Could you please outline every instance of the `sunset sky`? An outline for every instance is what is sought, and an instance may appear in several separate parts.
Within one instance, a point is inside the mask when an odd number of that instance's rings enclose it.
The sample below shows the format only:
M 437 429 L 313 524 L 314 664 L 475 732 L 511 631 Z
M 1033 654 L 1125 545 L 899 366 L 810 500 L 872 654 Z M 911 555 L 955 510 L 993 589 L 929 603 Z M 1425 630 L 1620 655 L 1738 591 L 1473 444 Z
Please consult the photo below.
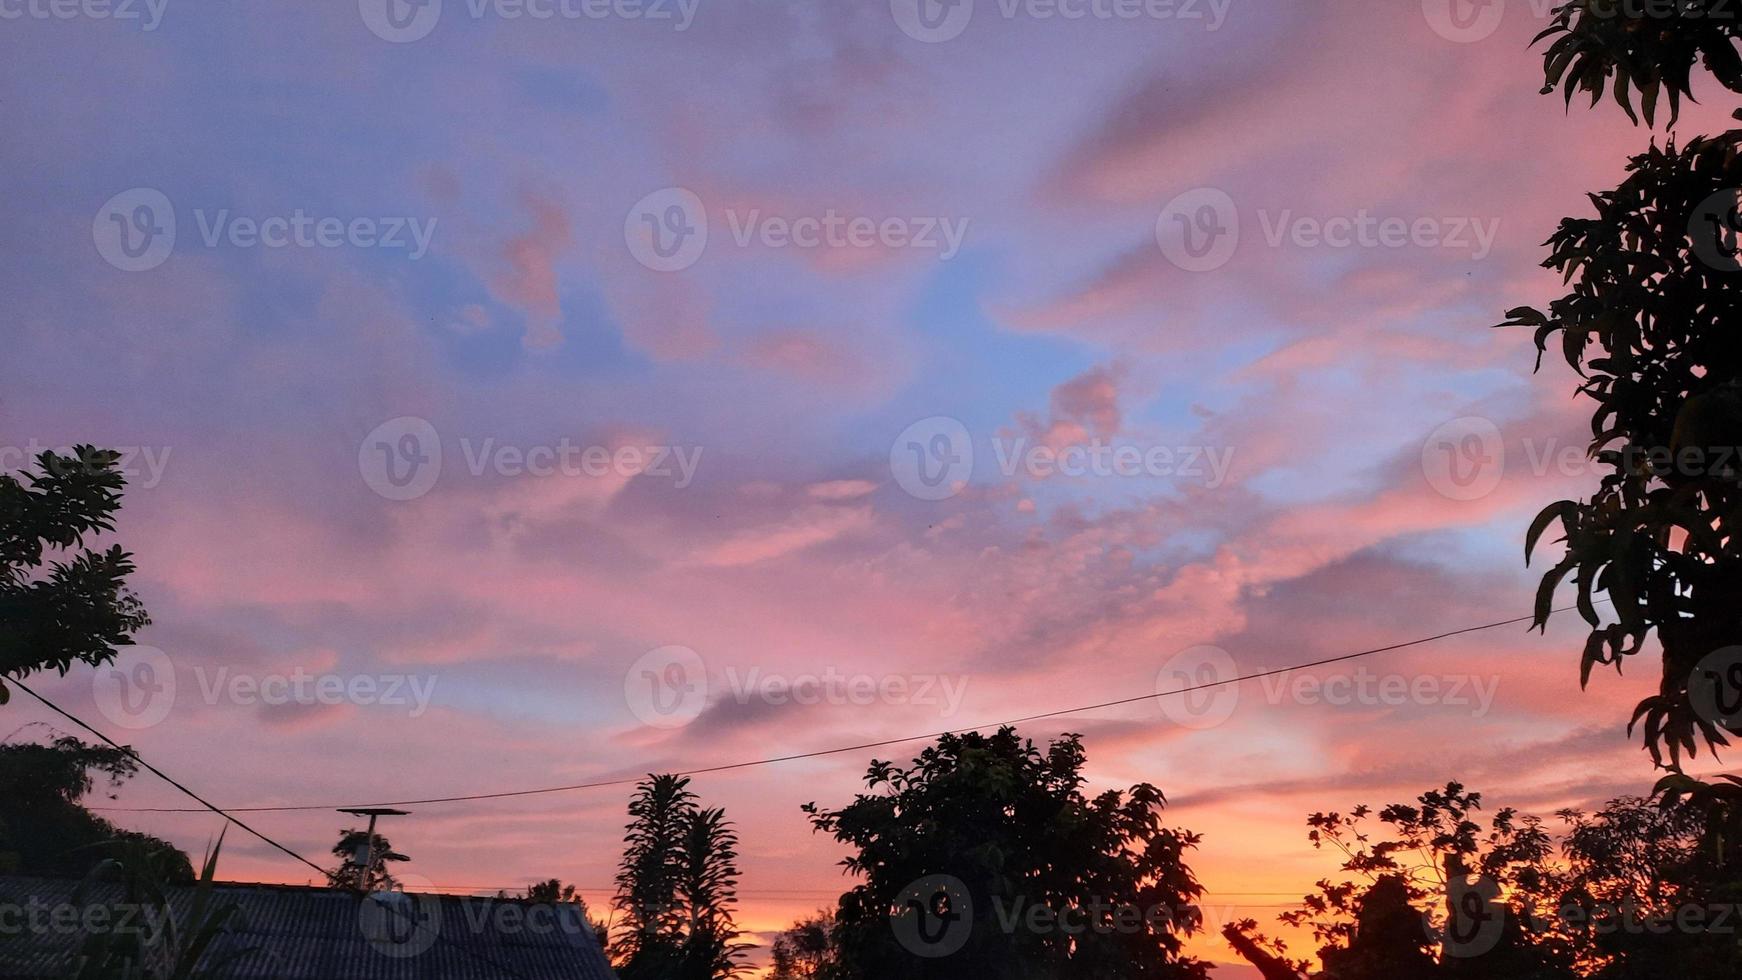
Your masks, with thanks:
M 82 442 L 139 449 L 115 540 L 134 551 L 153 624 L 117 668 L 33 679 L 35 688 L 222 805 L 360 803 L 526 789 L 712 766 L 960 728 L 1144 694 L 1219 670 L 1262 671 L 1526 614 L 1536 578 L 1522 563 L 1522 532 L 1540 505 L 1596 486 L 1579 460 L 1590 414 L 1557 356 L 1535 377 L 1529 332 L 1488 330 L 1510 308 L 1557 295 L 1539 243 L 1653 137 L 1614 111 L 1564 111 L 1527 48 L 1550 4 L 1497 0 L 1465 20 L 1445 3 L 1243 0 L 1037 4 L 984 0 L 929 27 L 910 0 L 669 0 L 560 6 L 448 0 L 437 18 L 395 0 L 284 4 L 137 0 L 131 21 L 0 0 L 1 93 L 0 470 L 20 470 L 24 452 Z M 1307 812 L 1402 800 L 1456 777 L 1499 804 L 1543 813 L 1648 789 L 1654 773 L 1623 722 L 1655 680 L 1649 661 L 1578 690 L 1579 622 L 1567 614 L 1542 636 L 1513 625 L 1199 698 L 1147 702 L 1023 725 L 1031 738 L 1083 732 L 1095 789 L 1155 782 L 1170 798 L 1167 821 L 1205 834 L 1193 863 L 1213 909 L 1266 922 L 1335 865 L 1304 841 Z M 493 891 L 557 875 L 606 909 L 629 789 L 423 806 L 387 825 L 412 887 Z M 842 849 L 810 831 L 799 805 L 848 803 L 872 758 L 910 758 L 916 743 L 695 777 L 694 788 L 738 823 L 744 855 L 740 923 L 761 939 L 840 894 Z M 260 829 L 323 863 L 345 817 L 300 812 L 254 815 Z M 220 872 L 229 879 L 302 882 L 308 870 L 234 832 Z M 110 814 L 198 853 L 222 825 L 209 814 Z M 67 723 L 19 697 L 0 711 L 0 735 L 39 737 Z M 116 806 L 189 806 L 170 787 L 141 775 Z M 1678 124 L 1681 138 L 1726 127 L 1696 105 Z M 1213 960 L 1234 958 L 1214 935 L 1194 945 Z M 764 682 L 823 694 L 795 705 Z M 692 697 L 672 715 L 654 682 Z M 394 480 L 418 454 L 425 485 Z

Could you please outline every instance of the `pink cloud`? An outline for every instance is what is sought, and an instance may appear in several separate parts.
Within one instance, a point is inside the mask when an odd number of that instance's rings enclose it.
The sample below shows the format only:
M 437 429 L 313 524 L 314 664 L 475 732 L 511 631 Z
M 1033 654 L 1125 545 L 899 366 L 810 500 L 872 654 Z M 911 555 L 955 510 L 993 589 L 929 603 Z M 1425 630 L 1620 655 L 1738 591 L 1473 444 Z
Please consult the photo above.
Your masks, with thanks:
M 1121 365 L 1097 367 L 1057 385 L 1050 395 L 1050 416 L 1044 419 L 1028 413 L 1018 413 L 1017 423 L 1024 432 L 1038 444 L 1057 449 L 1088 442 L 1091 438 L 1105 440 L 1117 435 L 1121 428 L 1120 387 L 1126 377 L 1126 369 Z
M 500 257 L 505 266 L 491 281 L 492 292 L 501 300 L 521 308 L 529 319 L 524 341 L 530 347 L 548 347 L 561 341 L 557 327 L 562 315 L 556 264 L 558 257 L 572 242 L 571 222 L 567 213 L 558 203 L 548 198 L 528 192 L 521 195 L 521 205 L 533 218 L 532 228 L 504 242 Z

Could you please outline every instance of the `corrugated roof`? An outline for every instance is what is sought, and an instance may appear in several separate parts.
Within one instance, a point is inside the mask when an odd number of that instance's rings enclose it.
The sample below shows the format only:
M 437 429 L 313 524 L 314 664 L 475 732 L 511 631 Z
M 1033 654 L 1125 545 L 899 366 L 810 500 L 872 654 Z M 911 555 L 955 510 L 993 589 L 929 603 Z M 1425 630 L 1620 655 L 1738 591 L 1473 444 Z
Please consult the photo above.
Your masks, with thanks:
M 250 951 L 206 976 L 249 980 L 470 980 L 520 977 L 524 980 L 615 980 L 590 927 L 572 904 L 538 905 L 521 900 L 404 893 L 366 896 L 325 888 L 217 882 L 213 899 L 238 907 L 229 933 L 217 942 L 202 963 L 225 962 L 235 951 Z M 78 880 L 0 875 L 0 980 L 65 976 L 84 934 L 71 917 L 86 905 L 114 903 L 121 897 L 120 885 L 101 883 L 88 888 L 81 904 L 73 901 Z M 179 922 L 185 923 L 194 888 L 169 888 L 169 899 Z

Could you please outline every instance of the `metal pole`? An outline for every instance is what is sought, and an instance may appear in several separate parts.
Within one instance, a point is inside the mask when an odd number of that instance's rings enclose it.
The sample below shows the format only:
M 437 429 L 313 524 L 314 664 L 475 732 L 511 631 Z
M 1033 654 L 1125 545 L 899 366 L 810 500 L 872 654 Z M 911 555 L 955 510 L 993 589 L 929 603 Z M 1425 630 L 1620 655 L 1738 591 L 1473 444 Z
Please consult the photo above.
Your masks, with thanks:
M 376 823 L 379 815 L 370 813 L 366 839 L 364 845 L 364 854 L 363 871 L 359 889 L 366 892 L 369 891 L 370 875 L 375 857 L 375 852 L 373 846 Z

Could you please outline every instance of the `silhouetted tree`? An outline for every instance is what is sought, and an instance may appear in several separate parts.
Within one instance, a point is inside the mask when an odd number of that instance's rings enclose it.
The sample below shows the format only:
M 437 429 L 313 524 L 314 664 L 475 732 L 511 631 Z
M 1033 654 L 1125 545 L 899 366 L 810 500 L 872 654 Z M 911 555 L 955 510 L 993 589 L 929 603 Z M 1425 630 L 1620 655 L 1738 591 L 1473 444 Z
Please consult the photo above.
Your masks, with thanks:
M 1457 980 L 1561 980 L 1576 976 L 1616 980 L 1737 976 L 1742 963 L 1731 918 L 1739 892 L 1735 870 L 1706 860 L 1711 829 L 1704 809 L 1687 805 L 1664 807 L 1635 797 L 1613 800 L 1594 816 L 1563 809 L 1559 846 L 1538 819 L 1502 809 L 1485 826 L 1478 813 L 1481 797 L 1454 783 L 1411 804 L 1385 807 L 1378 815 L 1383 831 L 1366 825 L 1372 810 L 1359 806 L 1349 815 L 1317 812 L 1308 818 L 1313 845 L 1339 849 L 1353 878 L 1321 881 L 1299 910 L 1278 917 L 1290 925 L 1312 929 L 1325 977 L 1340 980 L 1379 980 L 1394 977 Z M 1223 930 L 1233 947 L 1270 980 L 1297 980 L 1308 973 L 1307 962 L 1289 960 L 1287 947 L 1260 934 L 1248 919 Z
M 1643 799 L 1628 797 L 1611 801 L 1594 816 L 1571 810 L 1561 812 L 1567 825 L 1559 887 L 1562 896 L 1557 916 L 1561 931 L 1593 976 L 1609 980 L 1742 975 L 1742 950 L 1736 939 L 1740 924 L 1728 921 L 1742 904 L 1742 881 L 1732 846 L 1715 846 L 1709 810 L 1695 805 L 1660 806 Z M 1712 860 L 1714 854 L 1723 854 L 1728 860 Z
M 609 927 L 603 920 L 593 918 L 586 902 L 574 884 L 566 884 L 555 878 L 533 883 L 520 895 L 512 895 L 500 889 L 496 897 L 503 899 L 513 898 L 541 905 L 570 904 L 576 906 L 576 914 L 589 925 L 601 949 L 609 953 Z
M 1379 877 L 1352 902 L 1349 921 L 1339 924 L 1346 927 L 1346 940 L 1343 945 L 1331 944 L 1321 948 L 1320 954 L 1326 973 L 1342 980 L 1390 980 L 1397 977 L 1425 978 L 1440 975 L 1437 962 L 1430 953 L 1434 938 L 1426 928 L 1424 916 L 1410 902 L 1415 893 L 1402 874 L 1387 874 Z
M 94 746 L 64 735 L 47 744 L 29 743 L 0 744 L 0 872 L 65 876 L 85 875 L 109 856 L 102 846 L 112 842 L 131 842 L 134 867 L 149 861 L 155 876 L 171 884 L 191 883 L 195 876 L 188 856 L 171 844 L 149 835 L 123 830 L 91 812 L 81 803 L 102 779 L 107 785 L 108 795 L 137 772 L 137 763 L 123 751 L 109 746 Z
M 528 901 L 551 904 L 562 903 L 585 905 L 584 899 L 573 884 L 564 884 L 557 877 L 535 883 L 527 888 L 519 897 Z M 501 892 L 498 897 L 510 897 L 505 892 Z
M 839 975 L 839 952 L 834 937 L 835 922 L 832 912 L 822 911 L 797 922 L 776 936 L 772 944 L 772 968 L 768 980 L 826 980 Z
M 1596 216 L 1563 219 L 1544 265 L 1561 273 L 1571 290 L 1543 311 L 1525 306 L 1509 311 L 1506 324 L 1534 327 L 1539 363 L 1557 333 L 1562 357 L 1585 378 L 1578 391 L 1596 401 L 1589 453 L 1606 471 L 1592 499 L 1559 501 L 1542 510 L 1527 534 L 1526 560 L 1547 528 L 1558 524 L 1565 534 L 1566 555 L 1543 575 L 1536 606 L 1537 625 L 1545 626 L 1557 584 L 1570 579 L 1576 586 L 1579 611 L 1592 628 L 1582 657 L 1582 680 L 1599 664 L 1617 667 L 1655 640 L 1663 655 L 1659 693 L 1640 702 L 1634 716 L 1656 765 L 1679 772 L 1681 753 L 1725 743 L 1715 719 L 1698 714 L 1688 688 L 1701 659 L 1742 639 L 1742 542 L 1737 535 L 1742 506 L 1742 340 L 1735 329 L 1742 307 L 1737 242 L 1742 130 L 1649 149 L 1634 158 L 1620 187 L 1591 196 Z M 1742 30 L 1737 13 L 1714 0 L 1622 5 L 1611 0 L 1569 0 L 1538 39 L 1553 38 L 1544 53 L 1545 91 L 1588 92 L 1594 106 L 1607 90 L 1636 123 L 1635 97 L 1648 125 L 1655 125 L 1657 100 L 1667 95 L 1673 119 L 1697 62 L 1731 93 L 1742 92 L 1742 64 L 1734 45 Z M 1604 624 L 1592 600 L 1595 591 L 1608 593 L 1617 622 Z M 1742 801 L 1740 793 L 1720 784 L 1711 802 Z
M 615 901 L 621 919 L 613 946 L 620 958 L 618 972 L 626 980 L 651 980 L 675 976 L 680 960 L 685 921 L 677 898 L 687 817 L 695 808 L 695 795 L 688 790 L 689 779 L 660 774 L 641 782 L 627 809 L 629 815 Z
M 1299 980 L 1309 967 L 1305 961 L 1294 962 L 1289 960 L 1287 947 L 1283 942 L 1265 936 L 1258 932 L 1259 926 L 1256 920 L 1249 918 L 1225 924 L 1222 931 L 1223 937 L 1240 956 L 1258 969 L 1264 980 Z
M 1703 63 L 1717 81 L 1732 92 L 1742 92 L 1742 61 L 1734 48 L 1742 32 L 1742 21 L 1730 0 L 1676 0 L 1672 3 L 1611 0 L 1566 0 L 1555 8 L 1554 20 L 1536 39 L 1555 38 L 1545 51 L 1545 95 L 1559 88 L 1569 106 L 1576 91 L 1588 93 L 1594 107 L 1608 89 L 1629 118 L 1639 122 L 1632 104 L 1637 97 L 1647 125 L 1655 125 L 1655 111 L 1660 97 L 1668 97 L 1672 126 L 1683 96 L 1691 96 L 1691 75 L 1695 63 Z
M 96 666 L 114 659 L 118 647 L 131 644 L 134 633 L 151 622 L 138 598 L 126 587 L 126 577 L 135 571 L 131 556 L 116 545 L 103 552 L 84 548 L 85 536 L 112 530 L 126 480 L 119 470 L 120 454 L 79 445 L 70 457 L 47 451 L 36 457 L 38 473 L 0 474 L 0 705 L 9 700 L 8 677 L 21 678 L 50 667 L 64 674 L 76 660 Z
M 1616 666 L 1643 649 L 1653 632 L 1663 658 L 1659 693 L 1642 701 L 1634 715 L 1656 764 L 1679 770 L 1681 752 L 1696 752 L 1696 734 L 1715 747 L 1726 742 L 1715 720 L 1696 713 L 1689 692 L 1697 663 L 1722 647 L 1742 643 L 1742 567 L 1742 462 L 1734 456 L 1742 441 L 1742 338 L 1734 328 L 1742 314 L 1742 275 L 1704 262 L 1696 254 L 1697 210 L 1716 193 L 1742 185 L 1742 161 L 1735 155 L 1738 133 L 1712 140 L 1694 139 L 1684 148 L 1654 148 L 1631 161 L 1629 178 L 1614 191 L 1593 195 L 1598 217 L 1564 220 L 1552 239 L 1548 266 L 1570 277 L 1572 292 L 1550 304 L 1547 313 L 1526 307 L 1509 311 L 1508 325 L 1532 325 L 1540 351 L 1560 332 L 1562 355 L 1586 378 L 1579 390 L 1597 401 L 1590 455 L 1608 470 L 1590 501 L 1559 500 L 1540 513 L 1527 534 L 1526 559 L 1551 525 L 1565 531 L 1566 555 L 1544 574 L 1536 605 L 1537 624 L 1546 627 L 1555 587 L 1570 577 L 1581 613 L 1592 628 L 1580 668 L 1583 682 L 1597 664 Z M 1595 592 L 1606 591 L 1617 621 L 1605 625 L 1592 600 Z
M 1456 783 L 1421 795 L 1414 804 L 1393 804 L 1378 812 L 1383 834 L 1366 826 L 1374 811 L 1363 804 L 1347 814 L 1325 811 L 1308 816 L 1309 838 L 1315 848 L 1331 847 L 1344 855 L 1342 870 L 1353 876 L 1339 881 L 1321 880 L 1299 910 L 1281 914 L 1280 921 L 1312 931 L 1325 976 L 1345 980 L 1387 980 L 1394 977 L 1431 978 L 1491 977 L 1518 980 L 1560 980 L 1574 976 L 1569 951 L 1548 941 L 1550 932 L 1536 913 L 1550 901 L 1555 884 L 1549 865 L 1554 843 L 1537 818 L 1502 808 L 1485 827 L 1478 816 L 1482 798 Z M 1249 919 L 1224 932 L 1243 956 L 1267 945 L 1275 950 L 1277 963 L 1287 963 L 1287 948 L 1256 933 L 1256 924 Z M 1297 961 L 1291 969 L 1304 974 L 1307 964 Z
M 386 837 L 378 833 L 371 838 L 366 829 L 343 829 L 339 840 L 330 851 L 341 860 L 339 866 L 328 874 L 328 885 L 334 888 L 374 892 L 393 890 L 399 883 L 388 869 L 387 862 L 407 862 L 411 858 L 394 850 Z M 362 861 L 362 848 L 368 842 L 367 871 Z
M 737 836 L 720 808 L 694 810 L 686 818 L 678 874 L 678 899 L 685 913 L 687 929 L 683 945 L 682 980 L 707 980 L 732 976 L 742 969 L 741 957 L 749 945 L 737 942 L 742 933 L 735 926 L 733 910 L 736 902 L 737 866 Z
M 1065 735 L 1043 752 L 1007 727 L 992 735 L 947 735 L 923 751 L 908 769 L 874 761 L 865 779 L 869 791 L 838 811 L 807 805 L 814 827 L 853 848 L 843 866 L 864 880 L 839 899 L 835 929 L 844 975 L 857 978 L 1008 977 L 1087 978 L 1203 978 L 1207 965 L 1181 952 L 1183 938 L 1201 926 L 1200 887 L 1183 859 L 1199 836 L 1160 825 L 1164 795 L 1148 783 L 1087 798 L 1082 791 L 1084 755 L 1079 736 Z
M 720 809 L 700 809 L 686 777 L 652 775 L 640 784 L 628 808 L 625 849 L 617 879 L 616 907 L 623 916 L 613 948 L 618 958 L 618 974 L 626 980 L 703 980 L 732 976 L 742 968 L 739 960 L 746 946 L 735 941 L 740 936 L 733 919 L 737 878 L 737 837 Z

